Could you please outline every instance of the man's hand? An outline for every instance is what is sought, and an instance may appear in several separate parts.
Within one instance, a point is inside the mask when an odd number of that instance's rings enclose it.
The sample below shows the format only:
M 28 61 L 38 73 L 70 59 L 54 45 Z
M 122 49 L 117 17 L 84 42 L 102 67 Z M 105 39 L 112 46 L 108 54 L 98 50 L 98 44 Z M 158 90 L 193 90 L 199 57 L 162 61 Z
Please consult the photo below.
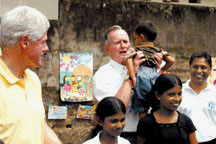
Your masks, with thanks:
M 156 67 L 160 72 L 161 67 L 160 66 L 162 62 L 163 58 L 163 53 L 162 52 L 160 53 L 156 53 L 152 56 L 155 58 L 156 62 Z
M 136 74 L 138 70 L 141 63 L 143 63 L 145 61 L 144 54 L 142 51 L 137 51 L 137 54 L 135 58 L 134 59 L 134 64 L 135 72 Z

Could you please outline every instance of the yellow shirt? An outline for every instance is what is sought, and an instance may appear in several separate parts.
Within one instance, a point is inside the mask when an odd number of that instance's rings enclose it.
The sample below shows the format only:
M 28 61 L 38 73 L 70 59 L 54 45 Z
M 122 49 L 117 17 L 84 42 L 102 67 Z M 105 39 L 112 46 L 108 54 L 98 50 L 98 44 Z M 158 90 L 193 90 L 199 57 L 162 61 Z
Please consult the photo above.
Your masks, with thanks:
M 44 108 L 42 100 L 41 90 L 41 86 L 40 81 L 38 77 L 34 72 L 29 69 L 25 70 L 24 79 L 19 79 L 14 75 L 10 71 L 0 58 L 0 139 L 4 141 L 5 144 L 43 144 L 44 142 L 45 113 Z

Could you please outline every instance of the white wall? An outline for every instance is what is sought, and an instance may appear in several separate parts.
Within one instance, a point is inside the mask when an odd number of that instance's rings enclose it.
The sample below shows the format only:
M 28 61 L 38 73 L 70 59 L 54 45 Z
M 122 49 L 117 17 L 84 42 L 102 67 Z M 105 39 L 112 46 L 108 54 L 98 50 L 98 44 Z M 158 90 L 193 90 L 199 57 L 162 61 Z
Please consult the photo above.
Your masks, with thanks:
M 35 8 L 39 10 L 47 16 L 50 20 L 54 20 L 58 19 L 58 0 L 0 0 L 0 16 L 2 16 L 5 12 L 14 7 L 21 5 L 27 5 Z

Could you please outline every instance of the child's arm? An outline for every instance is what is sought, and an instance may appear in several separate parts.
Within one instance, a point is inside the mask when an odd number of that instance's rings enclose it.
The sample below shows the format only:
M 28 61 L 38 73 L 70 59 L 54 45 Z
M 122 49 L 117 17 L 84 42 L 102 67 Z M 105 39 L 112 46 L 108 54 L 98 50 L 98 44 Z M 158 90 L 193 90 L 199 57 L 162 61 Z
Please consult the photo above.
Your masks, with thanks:
M 136 86 L 136 77 L 135 70 L 133 62 L 133 58 L 128 58 L 126 62 L 126 66 L 128 70 L 128 74 L 130 78 L 131 77 L 133 84 L 134 89 Z
M 136 53 L 135 49 L 131 48 L 130 48 L 127 53 L 126 60 L 126 66 L 128 70 L 128 74 L 131 79 L 132 79 L 133 86 L 135 89 L 136 85 L 136 74 L 134 65 L 133 60 L 133 56 L 137 54 Z
M 163 60 L 167 63 L 161 68 L 160 73 L 162 73 L 172 66 L 175 62 L 175 59 L 172 57 L 168 55 L 169 54 L 165 52 L 164 56 L 163 54 Z

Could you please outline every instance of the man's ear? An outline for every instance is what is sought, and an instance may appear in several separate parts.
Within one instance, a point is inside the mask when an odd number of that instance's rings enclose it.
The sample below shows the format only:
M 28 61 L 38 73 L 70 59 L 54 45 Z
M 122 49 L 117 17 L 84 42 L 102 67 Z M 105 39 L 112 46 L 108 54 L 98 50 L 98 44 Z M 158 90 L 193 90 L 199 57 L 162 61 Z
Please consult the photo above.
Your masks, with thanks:
M 21 47 L 24 49 L 26 49 L 28 47 L 29 43 L 29 36 L 27 35 L 22 35 L 20 38 L 20 42 L 19 42 Z
M 107 53 L 108 51 L 109 53 L 109 45 L 107 44 L 105 44 L 104 47 Z

